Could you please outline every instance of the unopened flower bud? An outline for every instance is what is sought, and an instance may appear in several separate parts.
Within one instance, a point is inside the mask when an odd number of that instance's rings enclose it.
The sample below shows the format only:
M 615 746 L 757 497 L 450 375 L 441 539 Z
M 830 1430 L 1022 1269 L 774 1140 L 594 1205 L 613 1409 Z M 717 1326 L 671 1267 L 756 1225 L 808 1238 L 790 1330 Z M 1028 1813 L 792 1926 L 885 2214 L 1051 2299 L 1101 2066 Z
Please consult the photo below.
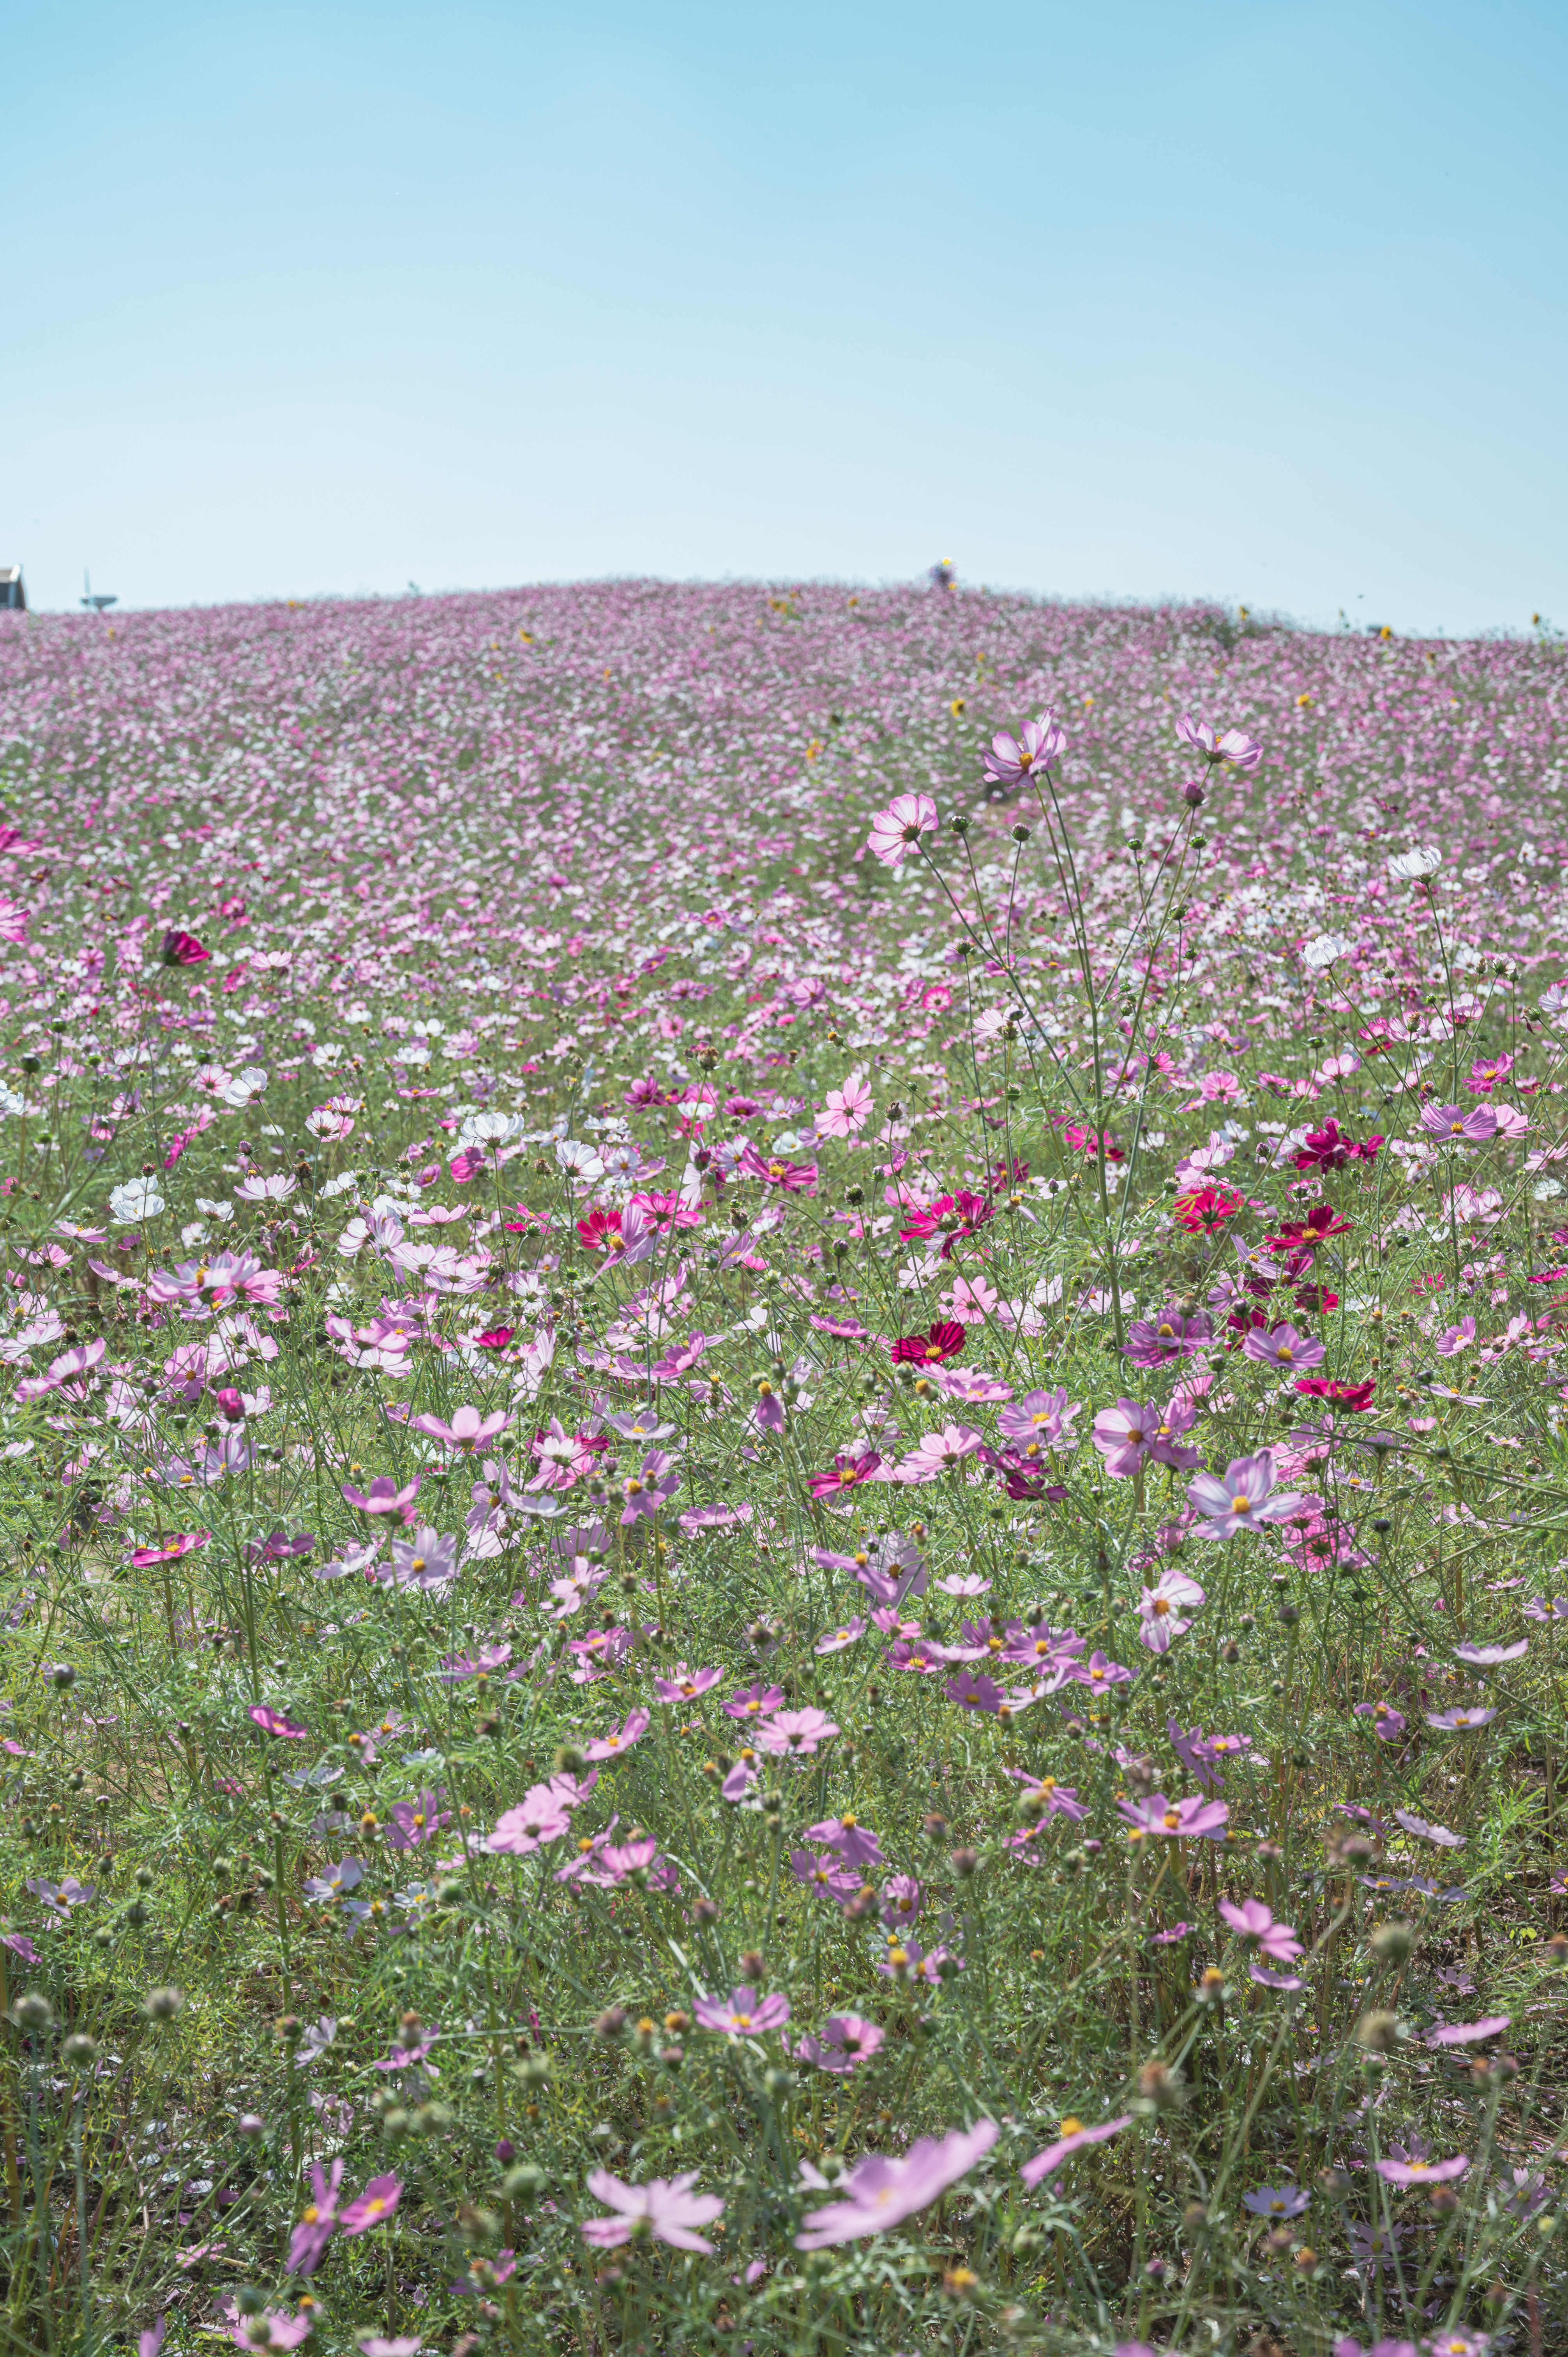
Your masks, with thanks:
M 1401 1964 L 1410 1956 L 1414 1942 L 1413 1927 L 1407 1921 L 1394 1920 L 1382 1923 L 1374 1929 L 1370 1940 L 1371 1950 L 1380 1963 L 1387 1964 Z
M 1157 2111 L 1171 2110 L 1178 2107 L 1184 2099 L 1185 2088 L 1181 2072 L 1155 2058 L 1144 2062 L 1138 2072 L 1139 2095 L 1144 2104 Z
M 1197 780 L 1190 780 L 1185 782 L 1181 790 L 1183 802 L 1195 810 L 1202 806 L 1206 800 L 1205 787 Z
M 976 1851 L 970 1848 L 961 1848 L 950 1854 L 950 1863 L 956 1877 L 961 1879 L 968 1879 L 974 1874 L 978 1862 Z
M 738 1968 L 741 1978 L 746 1982 L 754 1986 L 759 1985 L 766 1976 L 766 1969 L 762 1953 L 755 1950 L 747 1950 L 741 1954 Z
M 1359 2044 L 1369 2054 L 1387 2054 L 1393 2050 L 1398 2042 L 1399 2027 L 1397 2016 L 1390 2010 L 1374 2008 L 1366 2013 L 1358 2023 L 1356 2036 Z

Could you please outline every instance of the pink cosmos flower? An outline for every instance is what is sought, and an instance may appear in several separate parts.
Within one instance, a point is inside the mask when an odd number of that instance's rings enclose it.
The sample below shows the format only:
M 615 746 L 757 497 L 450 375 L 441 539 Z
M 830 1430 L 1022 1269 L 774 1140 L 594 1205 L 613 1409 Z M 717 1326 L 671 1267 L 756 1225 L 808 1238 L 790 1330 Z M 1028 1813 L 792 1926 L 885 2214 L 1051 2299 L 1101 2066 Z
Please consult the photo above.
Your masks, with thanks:
M 948 1697 L 961 1708 L 986 1714 L 999 1714 L 1005 1699 L 1003 1689 L 991 1678 L 964 1668 L 947 1682 L 944 1691 Z
M 1175 1638 L 1186 1633 L 1191 1626 L 1190 1618 L 1185 1616 L 1182 1608 L 1202 1606 L 1206 1593 L 1198 1584 L 1173 1566 L 1163 1571 L 1155 1586 L 1143 1587 L 1140 1604 L 1140 1641 L 1150 1651 L 1163 1655 Z
M 870 2153 L 858 2161 L 838 2183 L 839 2201 L 806 2215 L 803 2233 L 794 2237 L 797 2248 L 812 2251 L 886 2231 L 929 2205 L 968 2172 L 993 2146 L 1000 2131 L 995 2121 L 983 2117 L 971 2130 L 954 2130 L 942 2138 L 921 2137 L 902 2158 Z M 822 2190 L 834 2190 L 811 2163 L 801 2163 L 801 2176 L 808 2185 Z
M 1434 2161 L 1418 2156 L 1406 2161 L 1381 2158 L 1376 2165 L 1379 2172 L 1387 2182 L 1402 2188 L 1446 2182 L 1461 2177 L 1469 2166 L 1468 2157 L 1463 2154 L 1440 2161 Z
M 639 1740 L 651 1723 L 651 1714 L 645 1708 L 639 1707 L 629 1713 L 620 1727 L 612 1729 L 606 1737 L 595 1738 L 584 1747 L 585 1756 L 591 1761 L 619 1757 Z
M 824 1820 L 807 1828 L 807 1837 L 837 1850 L 848 1867 L 863 1869 L 871 1866 L 880 1867 L 884 1864 L 878 1835 L 861 1825 L 853 1815 L 839 1819 Z
M 880 2027 L 853 2013 L 830 2017 L 824 2023 L 820 2035 L 806 2034 L 795 2043 L 794 2060 L 807 2061 L 833 2075 L 849 2076 L 860 2065 L 871 2060 L 884 2043 L 886 2033 Z
M 1221 1478 L 1201 1472 L 1189 1486 L 1187 1495 L 1192 1507 L 1204 1521 L 1206 1536 L 1221 1541 L 1284 1519 L 1298 1509 L 1302 1501 L 1294 1491 L 1273 1497 L 1273 1457 L 1266 1447 L 1252 1456 L 1230 1461 Z
M 1060 2137 L 1023 2165 L 1020 2173 L 1026 2186 L 1031 2190 L 1051 2174 L 1072 2154 L 1112 2138 L 1132 2124 L 1133 2115 L 1124 2115 L 1093 2127 L 1086 2126 L 1072 2116 L 1062 2120 Z
M 307 1738 L 308 1728 L 296 1724 L 268 1706 L 257 1704 L 248 1706 L 247 1716 L 265 1733 L 274 1737 L 298 1739 Z
M 307 2276 L 315 2271 L 324 2255 L 337 2222 L 337 2200 L 345 2165 L 341 2158 L 333 2161 L 329 2181 L 318 2163 L 313 2164 L 314 2198 L 294 2229 L 287 2262 L 288 2272 Z
M 652 1519 L 682 1482 L 682 1475 L 670 1456 L 658 1448 L 649 1451 L 637 1473 L 626 1480 L 622 1486 L 626 1504 L 619 1519 L 623 1526 L 630 1526 L 640 1519 Z
M 798 1711 L 778 1711 L 760 1721 L 756 1738 L 758 1748 L 773 1755 L 812 1756 L 820 1744 L 840 1734 L 839 1726 L 820 1708 L 811 1707 Z
M 1069 1427 L 1081 1411 L 1081 1403 L 1069 1402 L 1065 1385 L 1049 1391 L 1035 1390 L 1001 1410 L 997 1419 L 999 1432 L 1008 1439 L 1026 1446 L 1036 1443 L 1057 1449 L 1075 1449 L 1079 1439 Z
M 1436 1731 L 1455 1732 L 1470 1731 L 1483 1727 L 1492 1722 L 1498 1715 L 1497 1708 L 1455 1707 L 1438 1713 L 1424 1713 L 1426 1724 Z
M 1130 1682 L 1137 1674 L 1130 1668 L 1109 1658 L 1098 1648 L 1086 1662 L 1073 1661 L 1067 1665 L 1069 1677 L 1097 1691 L 1103 1691 L 1113 1685 Z
M 221 2311 L 231 2326 L 230 2341 L 242 2349 L 252 2351 L 260 2344 L 269 2350 L 287 2351 L 300 2346 L 314 2330 L 316 2310 L 308 2308 L 294 2317 L 281 2310 L 263 2309 L 258 2317 L 241 2316 L 236 2301 L 229 2300 Z M 258 2326 L 265 2330 L 265 2343 L 259 2343 L 253 2336 Z
M 1235 726 L 1218 734 L 1214 726 L 1184 713 L 1175 724 L 1177 737 L 1213 765 L 1228 761 L 1244 772 L 1255 771 L 1262 758 L 1262 748 Z
M 1135 1365 L 1149 1368 L 1159 1367 L 1208 1348 L 1213 1340 L 1211 1320 L 1203 1312 L 1187 1318 L 1173 1308 L 1166 1308 L 1155 1318 L 1134 1321 L 1129 1329 L 1122 1353 Z
M 814 1191 L 818 1178 L 818 1165 L 795 1164 L 785 1156 L 775 1154 L 765 1158 L 748 1143 L 736 1166 L 736 1175 L 759 1179 L 788 1193 Z
M 925 834 L 933 831 L 937 824 L 936 802 L 927 794 L 900 794 L 872 823 L 866 846 L 882 864 L 897 868 Z
M 340 2214 L 339 2226 L 344 2235 L 354 2236 L 389 2222 L 397 2212 L 403 2186 L 396 2175 L 390 2173 L 370 2179 L 361 2195 Z
M 400 1489 L 390 1476 L 375 1477 L 366 1492 L 346 1483 L 342 1485 L 342 1494 L 348 1503 L 367 1515 L 395 1515 L 405 1524 L 413 1519 L 413 1502 L 419 1489 L 421 1477 L 416 1475 L 410 1483 Z
M 524 1856 L 564 1837 L 570 1831 L 570 1818 L 560 1799 L 546 1787 L 535 1785 L 522 1802 L 501 1814 L 484 1846 L 489 1853 Z
M 1455 1647 L 1455 1659 L 1476 1667 L 1491 1667 L 1505 1664 L 1522 1658 L 1529 1651 L 1529 1639 L 1524 1638 L 1509 1644 L 1465 1644 Z
M 843 1906 L 860 1888 L 859 1877 L 848 1868 L 834 1853 L 822 1856 L 797 1848 L 790 1855 L 790 1870 L 797 1881 L 819 1895 L 830 1897 Z
M 1293 1929 L 1277 1921 L 1264 1903 L 1249 1899 L 1238 1906 L 1226 1899 L 1219 1901 L 1219 1913 L 1242 1943 L 1277 1964 L 1290 1964 L 1302 1954 L 1302 1943 Z
M 482 1417 L 478 1409 L 469 1404 L 457 1407 L 450 1426 L 433 1414 L 423 1414 L 412 1419 L 413 1427 L 460 1454 L 472 1455 L 505 1429 L 510 1419 L 503 1409 Z
M 1373 1733 L 1382 1741 L 1395 1741 L 1405 1731 L 1406 1717 L 1391 1706 L 1380 1701 L 1359 1703 L 1354 1706 L 1354 1715 L 1371 1717 L 1374 1722 Z
M 993 737 L 990 751 L 983 756 L 983 783 L 1017 789 L 1026 780 L 1043 774 L 1065 749 L 1066 735 L 1048 708 L 1036 720 L 1025 722 L 1016 738 L 1003 731 Z
M 390 1847 L 399 1851 L 412 1849 L 434 1839 L 437 1832 L 451 1820 L 451 1813 L 439 1808 L 445 1793 L 428 1790 L 418 1794 L 413 1803 L 399 1803 L 392 1807 L 384 1831 Z
M 1139 1831 L 1164 1838 L 1221 1838 L 1229 1818 L 1228 1803 L 1192 1796 L 1174 1803 L 1158 1792 L 1139 1801 L 1119 1800 L 1116 1804 L 1119 1813 Z
M 873 1111 L 873 1093 L 861 1072 L 857 1071 L 851 1073 L 840 1088 L 827 1091 L 823 1110 L 816 1115 L 814 1125 L 817 1136 L 846 1137 L 859 1133 Z
M 843 1651 L 858 1641 L 864 1633 L 867 1624 L 864 1617 L 857 1616 L 838 1628 L 827 1632 L 816 1641 L 813 1650 L 818 1655 L 826 1655 Z
M 677 1664 L 671 1677 L 656 1676 L 654 1683 L 658 1699 L 666 1704 L 684 1703 L 695 1699 L 717 1683 L 721 1674 L 717 1668 L 707 1668 L 693 1671 L 682 1663 Z
M 1444 2048 L 1479 2042 L 1495 2036 L 1510 2026 L 1511 2016 L 1493 2016 L 1461 2024 L 1444 2024 L 1429 2031 L 1425 2042 L 1428 2046 Z
M 950 1423 L 939 1433 L 928 1434 L 895 1468 L 896 1478 L 904 1482 L 918 1484 L 933 1480 L 959 1464 L 981 1447 L 983 1435 L 972 1427 Z
M 698 2171 L 686 2172 L 671 2179 L 655 2179 L 643 2187 L 628 2185 L 601 2168 L 589 2172 L 586 2182 L 589 2192 L 617 2214 L 586 2220 L 580 2229 L 585 2241 L 598 2248 L 621 2245 L 635 2235 L 644 2235 L 675 2247 L 711 2255 L 714 2245 L 693 2230 L 709 2224 L 724 2213 L 725 2203 L 720 2198 L 692 2193 Z
M 751 1686 L 742 1690 L 722 1706 L 725 1715 L 743 1721 L 753 1721 L 782 1706 L 786 1699 L 782 1687 L 765 1684 L 758 1681 Z
M 1248 1330 L 1243 1345 L 1243 1355 L 1257 1363 L 1265 1364 L 1281 1372 L 1294 1372 L 1320 1364 L 1326 1356 L 1325 1345 L 1316 1338 L 1302 1334 L 1288 1323 L 1280 1323 L 1267 1330 L 1254 1327 Z
M 1496 1136 L 1498 1127 L 1498 1114 L 1493 1106 L 1483 1104 L 1467 1110 L 1456 1104 L 1431 1104 L 1422 1106 L 1419 1118 L 1423 1128 L 1444 1142 L 1477 1146 L 1489 1142 Z
M 694 2019 L 703 2028 L 732 2037 L 760 2035 L 783 2025 L 790 2017 L 789 1999 L 779 1991 L 764 1997 L 746 1987 L 734 1989 L 729 2001 L 709 1997 L 697 1998 L 693 2006 Z
M 881 1456 L 868 1446 L 856 1451 L 841 1451 L 827 1470 L 809 1477 L 810 1495 L 830 1504 L 847 1506 L 854 1502 L 853 1491 L 867 1483 L 888 1479 Z
M 163 1562 L 176 1560 L 193 1549 L 206 1544 L 210 1535 L 207 1531 L 171 1537 L 159 1544 L 134 1549 L 128 1559 L 133 1567 L 148 1567 Z

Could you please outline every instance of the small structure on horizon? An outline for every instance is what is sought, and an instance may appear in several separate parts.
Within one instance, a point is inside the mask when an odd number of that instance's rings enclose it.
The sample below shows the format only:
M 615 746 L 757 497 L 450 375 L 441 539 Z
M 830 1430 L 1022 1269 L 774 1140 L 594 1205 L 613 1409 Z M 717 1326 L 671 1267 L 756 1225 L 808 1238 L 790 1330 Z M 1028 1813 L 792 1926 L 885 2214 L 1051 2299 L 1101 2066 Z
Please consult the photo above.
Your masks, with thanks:
M 83 608 L 93 610 L 101 614 L 108 608 L 118 602 L 117 596 L 110 593 L 92 593 L 90 572 L 84 571 L 84 594 L 80 602 Z
M 22 569 L 19 565 L 0 567 L 0 609 L 27 610 L 27 601 Z

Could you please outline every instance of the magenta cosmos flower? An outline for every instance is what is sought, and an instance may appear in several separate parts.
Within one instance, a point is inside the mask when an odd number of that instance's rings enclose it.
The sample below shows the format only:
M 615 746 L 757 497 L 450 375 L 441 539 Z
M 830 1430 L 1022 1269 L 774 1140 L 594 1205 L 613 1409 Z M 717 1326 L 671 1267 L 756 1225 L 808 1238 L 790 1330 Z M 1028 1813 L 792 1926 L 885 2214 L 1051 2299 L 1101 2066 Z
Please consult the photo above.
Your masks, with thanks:
M 1020 2172 L 1026 2186 L 1031 2190 L 1076 2152 L 1101 2143 L 1121 2133 L 1132 2122 L 1133 2115 L 1124 2115 L 1094 2127 L 1086 2126 L 1074 2116 L 1062 2119 L 1059 2137 L 1024 2165 Z
M 819 2036 L 809 2034 L 799 2040 L 794 2050 L 796 2061 L 808 2061 L 820 2069 L 836 2075 L 849 2075 L 861 2064 L 870 2060 L 883 2044 L 886 2033 L 881 2028 L 854 2014 L 829 2017 Z
M 867 1447 L 857 1453 L 839 1452 L 829 1469 L 811 1476 L 808 1484 L 811 1497 L 833 1504 L 850 1504 L 854 1491 L 870 1482 L 887 1480 L 882 1456 Z
M 1016 738 L 1003 731 L 993 737 L 990 751 L 983 756 L 983 782 L 1015 787 L 1047 770 L 1064 750 L 1067 737 L 1048 708 L 1036 720 L 1025 722 Z
M 886 2231 L 928 2206 L 967 2173 L 995 2143 L 999 2131 L 995 2121 L 984 2117 L 968 2131 L 955 2130 L 940 2139 L 921 2137 L 901 2159 L 873 2153 L 863 2158 L 840 2181 L 841 2201 L 805 2215 L 803 2232 L 795 2237 L 796 2247 L 808 2252 Z M 811 2164 L 801 2163 L 802 2179 L 814 2189 L 828 2190 L 827 2180 Z
M 1222 1839 L 1229 1816 L 1228 1803 L 1192 1796 L 1175 1803 L 1158 1792 L 1137 1802 L 1120 1800 L 1115 1803 L 1120 1813 L 1141 1833 L 1165 1838 L 1194 1838 Z
M 1243 1532 L 1283 1521 L 1301 1507 L 1300 1494 L 1290 1492 L 1272 1495 L 1273 1480 L 1273 1451 L 1265 1448 L 1252 1456 L 1230 1461 L 1223 1477 L 1201 1472 L 1188 1487 L 1188 1501 L 1203 1522 L 1205 1536 L 1225 1541 Z
M 735 1988 L 729 2000 L 703 1996 L 694 2001 L 693 2016 L 700 2026 L 733 2038 L 762 2034 L 783 2025 L 791 2017 L 788 1998 L 779 1992 L 762 1997 L 747 1987 Z
M 600 2248 L 615 2247 L 636 2236 L 646 2236 L 679 2248 L 711 2255 L 714 2245 L 693 2230 L 711 2223 L 723 2214 L 725 2204 L 719 2197 L 696 2195 L 691 2191 L 699 2172 L 693 2170 L 668 2180 L 659 2178 L 641 2187 L 628 2185 L 603 2169 L 591 2171 L 586 2179 L 588 2190 L 618 2214 L 586 2220 L 580 2228 L 585 2241 Z
M 925 834 L 936 829 L 937 813 L 935 802 L 927 794 L 905 794 L 897 796 L 887 809 L 877 815 L 872 823 L 866 847 L 884 864 L 897 868 Z

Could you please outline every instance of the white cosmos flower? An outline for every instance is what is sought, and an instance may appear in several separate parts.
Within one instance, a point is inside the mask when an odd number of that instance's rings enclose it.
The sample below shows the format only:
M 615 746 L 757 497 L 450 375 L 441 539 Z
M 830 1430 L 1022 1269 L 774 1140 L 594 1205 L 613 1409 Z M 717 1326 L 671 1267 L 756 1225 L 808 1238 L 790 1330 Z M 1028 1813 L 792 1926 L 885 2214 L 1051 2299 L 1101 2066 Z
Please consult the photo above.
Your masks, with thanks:
M 263 1175 L 252 1173 L 247 1176 L 235 1191 L 235 1200 L 244 1202 L 280 1202 L 288 1200 L 297 1189 L 297 1178 L 291 1173 Z
M 232 1110 L 243 1110 L 266 1089 L 269 1076 L 264 1069 L 248 1065 L 225 1084 L 221 1092 L 222 1102 Z
M 1399 878 L 1408 880 L 1419 880 L 1434 875 L 1443 864 L 1442 853 L 1435 845 L 1418 845 L 1406 852 L 1390 857 L 1387 864 L 1391 874 Z
M 1322 971 L 1348 953 L 1352 945 L 1341 936 L 1324 932 L 1316 937 L 1306 944 L 1303 952 L 1303 963 L 1311 970 Z
M 158 1191 L 155 1180 L 140 1178 L 126 1183 L 113 1189 L 110 1199 L 111 1212 L 118 1224 L 128 1226 L 156 1216 L 165 1209 L 165 1199 Z
M 593 1183 L 606 1177 L 605 1165 L 592 1146 L 566 1137 L 556 1141 L 555 1152 L 558 1162 L 568 1175 L 584 1183 Z

